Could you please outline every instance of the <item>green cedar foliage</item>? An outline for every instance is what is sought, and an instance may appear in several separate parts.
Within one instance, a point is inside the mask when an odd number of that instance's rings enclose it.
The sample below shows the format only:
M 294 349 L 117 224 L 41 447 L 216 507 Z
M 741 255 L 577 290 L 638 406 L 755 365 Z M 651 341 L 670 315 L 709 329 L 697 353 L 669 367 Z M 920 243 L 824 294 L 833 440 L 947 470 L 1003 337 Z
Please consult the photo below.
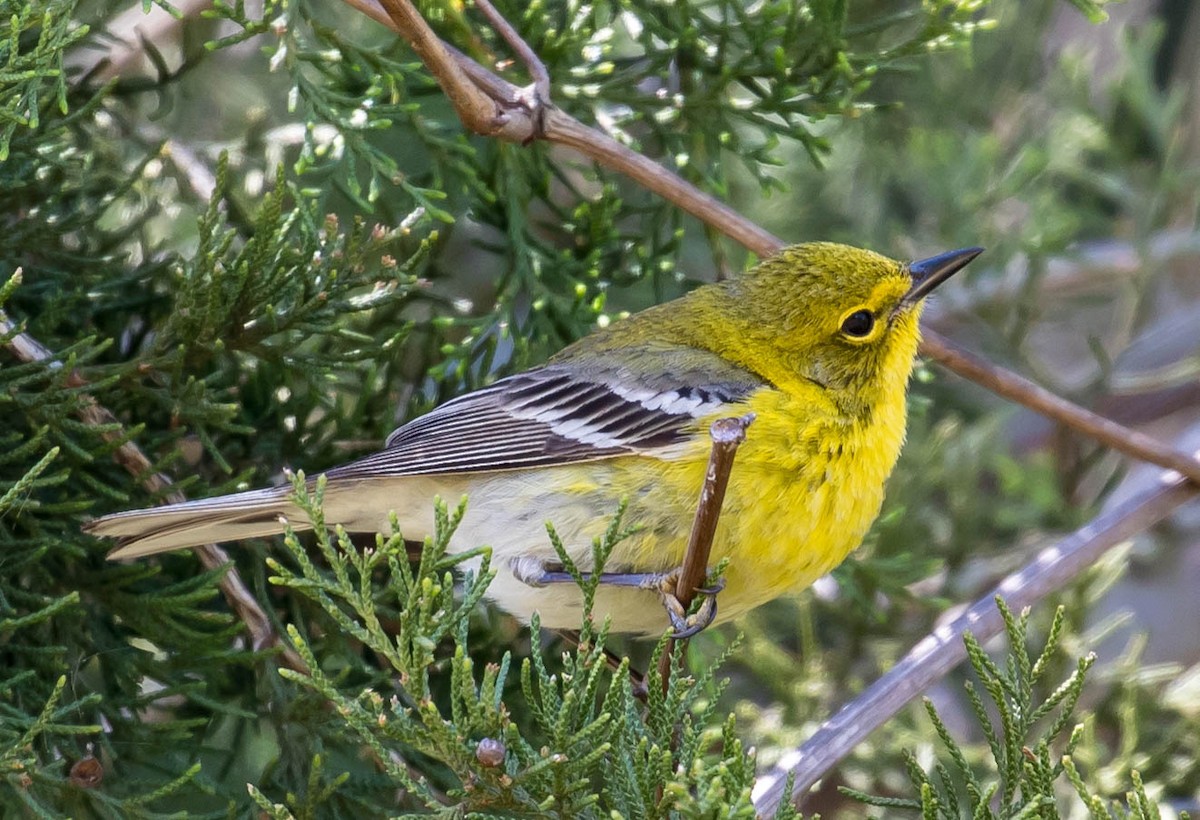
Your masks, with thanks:
M 1051 621 L 1043 648 L 1034 657 L 1029 651 L 1030 611 L 1015 615 L 999 596 L 995 601 L 1001 613 L 1010 650 L 1002 665 L 995 662 L 972 635 L 966 634 L 965 643 L 970 665 L 981 686 L 966 681 L 964 687 L 973 715 L 985 738 L 991 758 L 981 766 L 968 758 L 970 752 L 952 736 L 929 698 L 923 702 L 945 757 L 926 772 L 911 752 L 906 752 L 905 761 L 915 798 L 869 795 L 843 786 L 843 792 L 873 806 L 933 820 L 967 817 L 990 820 L 1057 817 L 1069 811 L 1070 801 L 1079 800 L 1093 818 L 1161 818 L 1157 802 L 1148 796 L 1138 770 L 1131 771 L 1132 788 L 1126 795 L 1124 805 L 1101 798 L 1085 781 L 1071 756 L 1086 736 L 1083 724 L 1072 724 L 1088 671 L 1097 659 L 1091 654 L 1077 660 L 1074 670 L 1051 688 L 1045 679 L 1060 662 L 1060 644 L 1066 623 L 1065 608 L 1060 606 Z
M 495 812 L 510 816 L 602 817 L 614 812 L 621 816 L 755 816 L 750 798 L 755 762 L 736 736 L 732 717 L 723 723 L 715 712 L 713 670 L 692 678 L 677 663 L 665 694 L 656 671 L 645 681 L 646 704 L 635 699 L 628 660 L 611 667 L 605 657 L 606 628 L 585 617 L 576 648 L 554 659 L 535 652 L 516 663 L 509 651 L 496 663 L 479 664 L 473 659 L 469 622 L 491 577 L 487 551 L 446 556 L 449 540 L 466 507 L 438 507 L 434 535 L 424 541 L 418 562 L 411 564 L 402 535 L 377 536 L 373 547 L 362 549 L 341 532 L 332 537 L 321 526 L 322 478 L 310 498 L 297 475 L 298 502 L 317 526 L 316 549 L 326 568 L 315 565 L 309 548 L 292 535 L 286 539 L 294 568 L 271 558 L 272 583 L 293 589 L 319 604 L 330 624 L 310 621 L 308 628 L 332 629 L 355 641 L 378 660 L 327 673 L 298 626 L 289 626 L 289 636 L 313 673 L 282 672 L 328 703 L 335 723 L 360 741 L 386 777 L 381 784 L 405 790 L 413 804 L 440 811 L 449 803 L 466 812 Z M 277 808 L 259 791 L 255 801 L 275 816 L 304 816 L 324 801 L 340 812 L 352 811 L 356 782 L 343 789 L 308 790 Z M 617 511 L 605 536 L 593 545 L 597 568 L 626 534 Z M 476 557 L 483 559 L 477 570 L 464 572 L 459 592 L 451 570 Z M 589 614 L 597 581 L 594 575 L 580 586 Z M 505 693 L 518 686 L 522 704 L 515 713 Z M 559 551 L 568 569 L 577 574 L 565 551 Z M 535 646 L 541 633 L 535 619 L 532 629 Z

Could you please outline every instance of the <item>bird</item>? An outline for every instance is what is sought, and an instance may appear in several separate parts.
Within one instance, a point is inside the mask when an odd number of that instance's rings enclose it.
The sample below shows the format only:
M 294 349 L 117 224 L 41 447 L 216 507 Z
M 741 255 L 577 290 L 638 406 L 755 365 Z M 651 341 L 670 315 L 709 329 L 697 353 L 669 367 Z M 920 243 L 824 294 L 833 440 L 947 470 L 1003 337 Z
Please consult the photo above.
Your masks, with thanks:
M 926 296 L 983 252 L 981 247 L 962 248 L 906 264 L 865 249 L 825 241 L 792 245 L 739 273 L 595 330 L 540 364 L 459 396 L 395 429 L 380 451 L 325 471 L 325 524 L 361 532 L 387 531 L 393 511 L 406 540 L 421 541 L 433 531 L 435 499 L 467 498 L 467 510 L 449 545 L 451 553 L 489 546 L 494 577 L 485 595 L 525 623 L 536 613 L 543 628 L 577 630 L 583 614 L 582 592 L 563 571 L 545 528 L 550 522 L 580 570 L 591 570 L 593 540 L 602 536 L 621 503 L 630 533 L 615 546 L 603 569 L 592 612 L 615 632 L 653 636 L 666 626 L 660 599 L 664 583 L 683 558 L 710 452 L 709 426 L 717 419 L 754 414 L 733 466 L 712 547 L 712 561 L 726 562 L 716 621 L 728 621 L 776 597 L 808 587 L 858 547 L 881 509 L 885 486 L 905 439 L 907 387 L 918 354 L 920 316 Z M 109 558 L 128 559 L 204 544 L 259 538 L 311 527 L 287 485 L 107 515 L 86 523 L 85 532 L 117 541 Z

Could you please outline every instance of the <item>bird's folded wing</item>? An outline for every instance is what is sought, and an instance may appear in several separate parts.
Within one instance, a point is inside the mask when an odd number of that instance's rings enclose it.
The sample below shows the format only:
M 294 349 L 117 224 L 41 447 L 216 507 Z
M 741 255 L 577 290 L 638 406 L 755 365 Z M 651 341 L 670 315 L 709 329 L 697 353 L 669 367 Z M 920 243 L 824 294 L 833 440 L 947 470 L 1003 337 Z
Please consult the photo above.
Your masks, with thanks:
M 392 432 L 383 451 L 327 472 L 330 479 L 475 472 L 547 466 L 633 454 L 670 456 L 674 447 L 695 433 L 695 421 L 737 402 L 764 385 L 762 380 L 710 353 L 671 346 L 639 347 L 632 357 L 626 352 L 619 363 L 607 357 L 567 358 L 504 379 L 442 405 Z

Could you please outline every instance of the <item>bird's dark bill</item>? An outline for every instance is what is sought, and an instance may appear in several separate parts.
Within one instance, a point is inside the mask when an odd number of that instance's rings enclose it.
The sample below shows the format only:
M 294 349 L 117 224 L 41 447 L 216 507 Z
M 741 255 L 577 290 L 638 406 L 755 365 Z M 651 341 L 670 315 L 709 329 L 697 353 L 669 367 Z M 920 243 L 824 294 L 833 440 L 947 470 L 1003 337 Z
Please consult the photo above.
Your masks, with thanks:
M 913 304 L 924 298 L 938 286 L 963 268 L 985 250 L 979 246 L 950 251 L 911 263 L 909 269 L 913 284 L 903 300 L 907 303 Z

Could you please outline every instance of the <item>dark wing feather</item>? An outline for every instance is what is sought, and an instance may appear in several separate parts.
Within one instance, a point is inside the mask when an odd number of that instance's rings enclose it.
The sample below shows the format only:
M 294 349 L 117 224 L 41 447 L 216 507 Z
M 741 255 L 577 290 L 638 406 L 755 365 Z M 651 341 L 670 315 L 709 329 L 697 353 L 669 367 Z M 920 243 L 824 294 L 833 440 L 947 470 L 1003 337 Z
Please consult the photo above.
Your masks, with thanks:
M 491 471 L 555 465 L 636 453 L 665 455 L 694 431 L 693 421 L 738 401 L 765 385 L 760 379 L 711 354 L 690 349 L 664 346 L 639 350 L 637 372 L 598 357 L 591 359 L 569 358 L 509 377 L 447 403 L 393 431 L 382 451 L 328 472 L 330 479 Z

